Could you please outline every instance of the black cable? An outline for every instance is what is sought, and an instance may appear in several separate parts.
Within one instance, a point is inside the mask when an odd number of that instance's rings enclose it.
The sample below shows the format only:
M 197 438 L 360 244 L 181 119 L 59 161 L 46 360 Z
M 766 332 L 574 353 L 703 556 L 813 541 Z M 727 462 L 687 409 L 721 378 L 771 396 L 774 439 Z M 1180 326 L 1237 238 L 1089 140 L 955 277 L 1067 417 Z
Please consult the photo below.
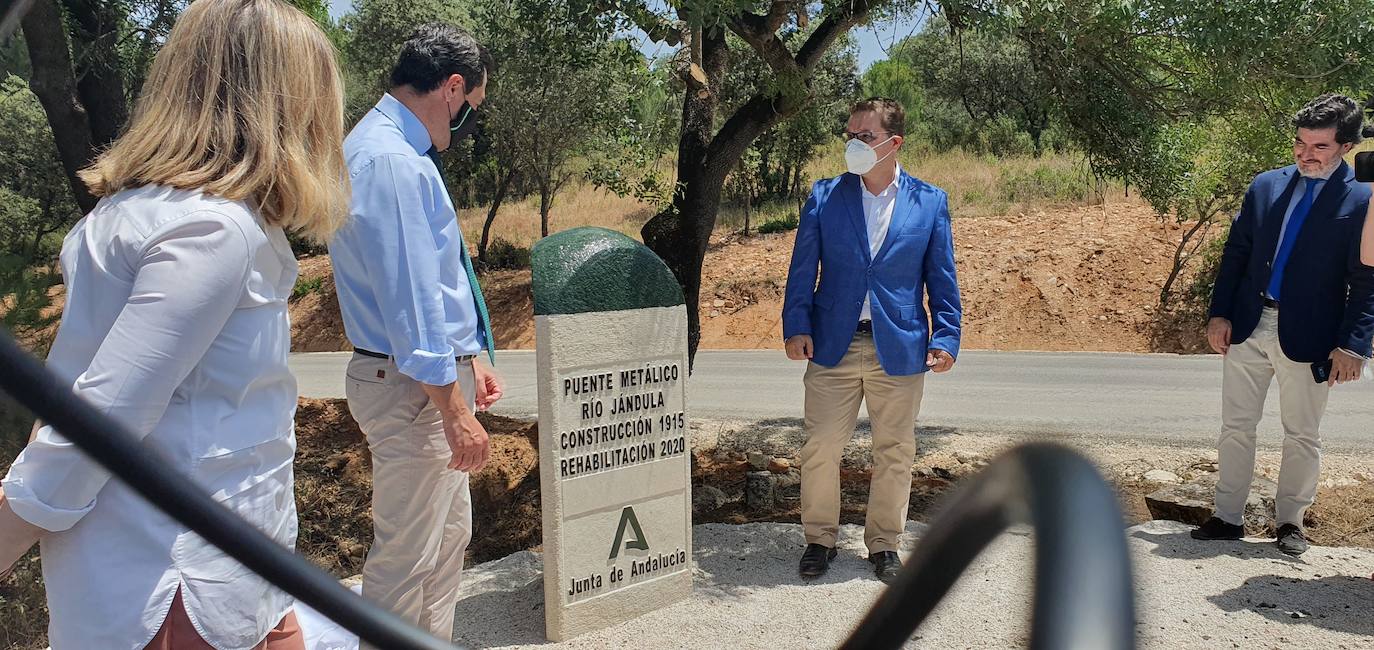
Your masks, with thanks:
M 78 447 L 99 464 L 164 513 L 172 517 L 257 574 L 375 646 L 389 650 L 453 650 L 454 646 L 439 640 L 341 586 L 336 579 L 285 548 L 215 500 L 184 475 L 167 469 L 173 465 L 153 446 L 142 443 L 117 422 L 95 410 L 22 349 L 4 329 L 0 327 L 0 388 Z
M 901 648 L 975 558 L 1010 525 L 1031 524 L 1035 535 L 1035 585 L 1030 640 L 1032 650 L 1129 650 L 1135 647 L 1134 597 L 1129 556 L 1122 518 L 1115 494 L 1086 458 L 1060 445 L 1038 443 L 1019 446 L 996 459 L 983 473 L 971 478 L 931 524 L 905 567 L 841 648 L 848 650 L 876 650 Z

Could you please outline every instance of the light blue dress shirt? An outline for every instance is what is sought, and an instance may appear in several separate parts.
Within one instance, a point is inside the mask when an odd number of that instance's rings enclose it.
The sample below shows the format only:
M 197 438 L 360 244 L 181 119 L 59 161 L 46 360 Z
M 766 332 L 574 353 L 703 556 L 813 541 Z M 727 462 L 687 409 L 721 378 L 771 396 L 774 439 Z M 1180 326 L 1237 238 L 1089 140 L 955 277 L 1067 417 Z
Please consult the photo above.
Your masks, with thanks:
M 464 244 L 454 208 L 440 172 L 426 154 L 432 145 L 429 133 L 416 115 L 388 93 L 358 123 L 343 143 L 352 186 L 351 217 L 329 245 L 337 292 L 346 334 L 354 347 L 391 355 L 401 373 L 428 385 L 446 385 L 457 381 L 456 356 L 478 354 L 483 348 L 477 311 L 461 258 Z

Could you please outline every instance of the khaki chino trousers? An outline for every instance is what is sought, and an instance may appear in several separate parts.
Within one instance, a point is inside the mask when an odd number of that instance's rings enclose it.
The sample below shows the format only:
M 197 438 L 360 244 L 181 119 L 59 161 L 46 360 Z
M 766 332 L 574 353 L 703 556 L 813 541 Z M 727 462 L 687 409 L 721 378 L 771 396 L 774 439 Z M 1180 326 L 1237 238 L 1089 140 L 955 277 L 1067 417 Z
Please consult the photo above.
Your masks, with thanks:
M 1292 361 L 1282 351 L 1277 332 L 1278 310 L 1266 307 L 1255 330 L 1244 342 L 1232 345 L 1224 358 L 1223 381 L 1223 428 L 1218 445 L 1219 478 L 1215 498 L 1217 517 L 1231 524 L 1241 524 L 1254 472 L 1258 424 L 1261 419 L 1268 389 L 1275 378 L 1278 382 L 1281 421 L 1284 431 L 1280 471 L 1276 494 L 1276 517 L 1279 524 L 1291 523 L 1302 527 L 1304 514 L 1314 501 L 1319 476 L 1321 443 L 1318 429 L 1328 400 L 1329 385 L 1314 382 L 1310 364 Z
M 834 548 L 838 531 L 840 510 L 840 465 L 844 449 L 853 435 L 861 402 L 867 405 L 872 427 L 872 471 L 865 526 L 865 543 L 870 553 L 896 551 L 908 511 L 914 458 L 916 450 L 915 426 L 923 391 L 925 373 L 903 376 L 888 376 L 878 361 L 872 336 L 858 333 L 840 363 L 832 369 L 810 362 L 804 377 L 805 394 L 804 425 L 806 440 L 801 453 L 802 522 L 806 541 Z
M 354 354 L 347 369 L 346 392 L 349 410 L 366 436 L 372 459 L 374 539 L 363 569 L 362 595 L 447 642 L 451 641 L 465 551 L 473 535 L 468 474 L 447 468 L 452 455 L 444 434 L 442 418 L 420 383 L 400 373 L 393 361 Z M 473 404 L 476 384 L 470 360 L 458 363 L 458 379 L 469 407 Z

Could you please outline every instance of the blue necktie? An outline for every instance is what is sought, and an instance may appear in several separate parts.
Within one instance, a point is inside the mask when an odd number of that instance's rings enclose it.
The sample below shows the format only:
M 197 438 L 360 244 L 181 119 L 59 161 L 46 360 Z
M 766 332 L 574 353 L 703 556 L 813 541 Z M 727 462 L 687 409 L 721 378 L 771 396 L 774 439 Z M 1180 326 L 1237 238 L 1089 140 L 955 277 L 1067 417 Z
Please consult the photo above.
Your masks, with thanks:
M 1277 252 L 1273 265 L 1267 291 L 1270 297 L 1277 301 L 1281 301 L 1280 289 L 1285 268 L 1298 234 L 1302 227 L 1309 213 L 1314 201 L 1314 196 L 1317 180 L 1306 177 L 1306 187 L 1303 195 L 1290 216 Z
M 461 257 L 464 268 L 474 300 L 480 326 L 478 334 L 482 344 L 486 348 L 491 365 L 495 367 L 494 340 L 490 326 L 490 319 L 486 304 L 469 254 L 465 244 L 461 242 L 461 231 L 460 234 L 460 243 Z M 436 148 L 431 147 L 426 153 L 439 170 L 442 178 L 444 166 Z

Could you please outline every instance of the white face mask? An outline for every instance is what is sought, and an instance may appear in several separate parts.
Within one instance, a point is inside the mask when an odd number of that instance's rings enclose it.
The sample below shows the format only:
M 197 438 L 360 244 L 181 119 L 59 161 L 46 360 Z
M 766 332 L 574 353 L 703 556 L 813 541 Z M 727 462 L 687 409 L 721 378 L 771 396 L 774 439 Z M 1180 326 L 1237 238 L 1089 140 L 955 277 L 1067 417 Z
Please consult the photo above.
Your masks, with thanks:
M 895 149 L 882 159 L 878 158 L 874 147 L 856 138 L 849 141 L 846 148 L 845 155 L 848 171 L 853 174 L 861 176 L 869 172 L 880 162 L 895 153 Z M 895 136 L 891 136 L 886 140 L 877 144 L 880 146 L 892 140 Z

